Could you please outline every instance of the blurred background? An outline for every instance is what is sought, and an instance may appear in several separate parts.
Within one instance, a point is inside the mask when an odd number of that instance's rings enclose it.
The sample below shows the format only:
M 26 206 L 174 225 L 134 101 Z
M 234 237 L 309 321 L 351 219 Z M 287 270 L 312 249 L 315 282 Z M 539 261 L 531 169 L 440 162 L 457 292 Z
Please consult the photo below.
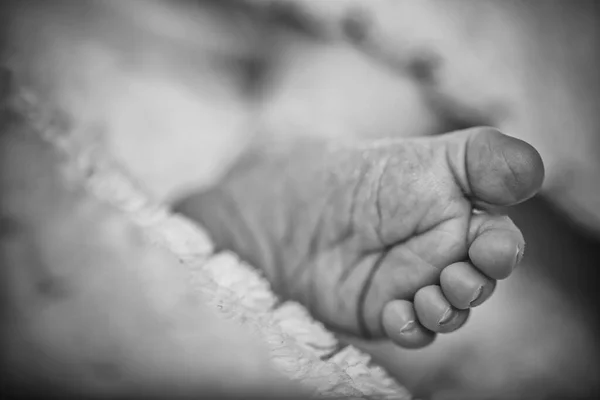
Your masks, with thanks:
M 516 208 L 511 216 L 523 231 L 528 245 L 522 268 L 497 288 L 494 298 L 474 312 L 466 327 L 423 350 L 400 350 L 387 343 L 359 343 L 416 395 L 438 398 L 574 398 L 589 395 L 598 388 L 598 317 L 596 272 L 600 264 L 600 116 L 600 5 L 597 1 L 387 0 L 82 0 L 8 1 L 1 6 L 5 58 L 20 84 L 67 117 L 79 144 L 109 154 L 124 165 L 153 198 L 168 202 L 215 184 L 245 151 L 297 135 L 368 138 L 434 135 L 474 125 L 492 125 L 537 147 L 546 164 L 546 179 L 542 195 Z

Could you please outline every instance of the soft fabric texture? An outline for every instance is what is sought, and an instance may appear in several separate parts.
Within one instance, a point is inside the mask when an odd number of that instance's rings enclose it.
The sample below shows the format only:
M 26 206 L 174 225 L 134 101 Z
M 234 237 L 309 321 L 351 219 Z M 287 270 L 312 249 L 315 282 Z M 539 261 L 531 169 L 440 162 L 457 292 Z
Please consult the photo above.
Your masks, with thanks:
M 153 254 L 156 248 L 172 253 L 176 257 L 164 259 L 167 268 L 185 268 L 191 287 L 209 301 L 210 305 L 219 317 L 228 320 L 239 327 L 238 335 L 252 337 L 266 344 L 273 369 L 302 385 L 308 392 L 318 396 L 342 396 L 352 398 L 372 398 L 409 399 L 409 393 L 389 377 L 381 368 L 371 364 L 368 356 L 351 346 L 341 346 L 336 337 L 311 318 L 303 307 L 296 303 L 278 301 L 259 271 L 244 263 L 231 253 L 214 253 L 210 239 L 202 228 L 171 212 L 165 206 L 150 200 L 128 175 L 111 159 L 110 155 L 73 140 L 72 131 L 56 122 L 56 115 L 38 106 L 36 96 L 21 92 L 18 97 L 12 97 L 6 108 L 12 113 L 25 118 L 25 128 L 39 135 L 38 139 L 50 144 L 54 152 L 60 155 L 56 164 L 60 175 L 57 179 L 68 181 L 68 185 L 85 186 L 84 196 L 90 196 L 90 204 L 100 201 L 108 206 L 106 218 L 122 219 L 125 224 L 131 223 L 143 233 L 144 243 L 135 243 L 139 265 L 133 268 L 145 268 L 147 261 L 144 253 Z M 122 246 L 133 246 L 129 241 L 121 242 L 119 235 L 107 238 L 109 247 L 115 253 L 123 251 Z M 83 246 L 75 251 L 83 257 L 90 257 Z M 244 354 L 237 357 L 254 357 L 255 348 Z M 35 164 L 37 160 L 33 157 L 20 162 Z M 223 369 L 222 374 L 226 376 L 231 372 Z M 275 387 L 284 383 L 273 381 Z

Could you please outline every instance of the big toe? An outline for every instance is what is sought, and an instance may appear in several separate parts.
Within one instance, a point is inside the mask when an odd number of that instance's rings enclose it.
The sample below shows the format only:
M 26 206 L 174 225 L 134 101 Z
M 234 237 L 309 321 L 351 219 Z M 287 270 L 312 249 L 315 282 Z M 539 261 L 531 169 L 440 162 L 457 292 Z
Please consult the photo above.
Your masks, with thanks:
M 519 203 L 532 197 L 540 190 L 544 177 L 544 166 L 540 154 L 529 144 L 516 138 L 505 135 L 493 128 L 483 127 L 456 132 L 448 135 L 443 139 L 447 141 L 447 158 L 458 182 L 463 190 L 474 202 L 497 206 L 507 206 Z

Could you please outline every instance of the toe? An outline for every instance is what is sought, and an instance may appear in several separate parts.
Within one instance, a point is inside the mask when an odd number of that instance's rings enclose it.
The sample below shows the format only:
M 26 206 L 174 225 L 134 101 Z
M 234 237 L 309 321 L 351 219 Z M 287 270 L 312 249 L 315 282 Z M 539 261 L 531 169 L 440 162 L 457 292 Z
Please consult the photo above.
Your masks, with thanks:
M 382 315 L 382 322 L 383 328 L 387 336 L 396 344 L 401 347 L 414 349 L 424 347 L 430 344 L 434 341 L 436 334 L 422 326 L 418 321 L 414 311 L 413 303 L 403 300 L 393 300 L 385 305 Z
M 467 309 L 481 304 L 491 296 L 496 284 L 495 280 L 489 278 L 477 270 L 474 266 L 467 262 L 461 262 L 450 265 L 442 270 L 440 278 L 440 285 L 445 298 L 455 307 L 459 309 Z
M 505 279 L 511 274 L 520 261 L 522 257 L 525 245 L 524 239 L 521 232 L 507 216 L 496 216 L 483 213 L 472 216 L 469 237 L 469 247 L 468 252 L 469 258 L 473 265 L 486 275 L 493 279 Z
M 521 202 L 535 195 L 541 187 L 544 177 L 544 166 L 540 155 L 532 146 L 521 140 L 503 134 L 492 128 L 474 128 L 446 135 L 444 139 L 447 145 L 447 158 L 459 184 L 465 193 L 477 204 L 500 206 L 507 206 Z
M 469 310 L 460 310 L 450 304 L 443 294 L 442 289 L 436 285 L 431 285 L 420 289 L 416 294 L 414 300 L 414 305 L 415 311 L 420 323 L 426 328 L 434 332 L 443 333 L 453 332 L 462 326 L 466 321 L 469 315 Z

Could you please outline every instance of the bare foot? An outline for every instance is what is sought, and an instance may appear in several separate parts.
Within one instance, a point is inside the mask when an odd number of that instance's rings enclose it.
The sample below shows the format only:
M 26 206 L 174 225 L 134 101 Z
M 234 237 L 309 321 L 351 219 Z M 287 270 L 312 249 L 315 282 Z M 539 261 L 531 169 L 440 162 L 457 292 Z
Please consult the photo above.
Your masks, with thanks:
M 298 143 L 286 152 L 262 156 L 253 164 L 240 165 L 217 188 L 190 196 L 176 206 L 179 211 L 201 222 L 210 232 L 218 246 L 233 250 L 264 271 L 276 291 L 288 298 L 299 300 L 318 318 L 333 329 L 367 338 L 389 338 L 402 347 L 421 347 L 431 343 L 437 333 L 453 332 L 465 323 L 471 308 L 484 302 L 493 292 L 496 282 L 509 276 L 523 255 L 525 239 L 511 220 L 489 210 L 518 203 L 533 196 L 540 188 L 544 175 L 543 163 L 537 151 L 524 142 L 504 135 L 491 128 L 477 128 L 432 138 L 399 139 L 337 144 L 314 142 Z

